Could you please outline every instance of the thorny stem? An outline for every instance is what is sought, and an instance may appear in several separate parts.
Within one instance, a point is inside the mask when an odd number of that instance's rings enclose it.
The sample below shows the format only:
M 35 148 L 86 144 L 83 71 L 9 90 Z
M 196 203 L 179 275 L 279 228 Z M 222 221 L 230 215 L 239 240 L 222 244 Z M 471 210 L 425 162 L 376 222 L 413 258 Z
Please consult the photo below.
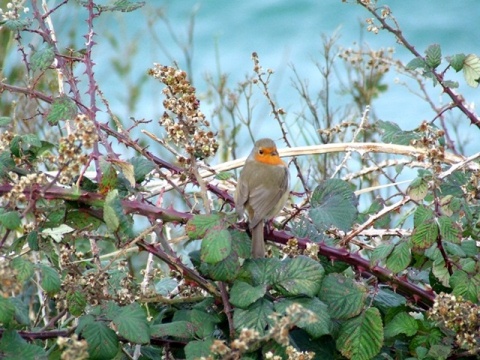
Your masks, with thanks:
M 402 32 L 398 26 L 395 28 L 389 25 L 384 17 L 376 11 L 378 10 L 367 2 L 358 0 L 357 3 L 365 8 L 379 21 L 383 28 L 394 35 L 400 43 L 412 53 L 415 57 L 425 59 L 404 36 Z M 462 97 L 458 95 L 449 87 L 443 84 L 443 75 L 439 73 L 434 69 L 430 69 L 433 74 L 445 93 L 449 96 L 457 107 L 468 117 L 472 124 L 473 124 L 480 128 L 480 119 L 471 111 L 466 107 Z

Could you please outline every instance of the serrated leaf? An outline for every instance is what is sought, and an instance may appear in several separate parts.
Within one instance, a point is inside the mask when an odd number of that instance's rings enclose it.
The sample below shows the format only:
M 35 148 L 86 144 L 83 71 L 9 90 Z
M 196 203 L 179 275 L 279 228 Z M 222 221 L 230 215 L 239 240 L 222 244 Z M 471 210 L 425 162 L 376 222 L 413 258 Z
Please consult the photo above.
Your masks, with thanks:
M 52 64 L 55 58 L 55 55 L 53 46 L 47 45 L 41 49 L 34 51 L 32 55 L 30 60 L 31 66 L 32 71 L 38 71 L 36 70 L 44 71 L 48 69 Z
M 202 241 L 201 248 L 201 260 L 209 264 L 215 264 L 225 259 L 230 254 L 232 245 L 231 244 L 232 240 L 229 231 L 221 226 L 217 226 L 208 231 Z
M 45 351 L 42 347 L 29 343 L 25 340 L 14 330 L 7 329 L 2 333 L 2 337 L 0 339 L 0 351 L 3 359 L 7 359 L 38 360 L 47 360 L 48 357 Z
M 351 318 L 357 315 L 362 311 L 367 294 L 365 287 L 362 286 L 351 279 L 339 274 L 329 274 L 324 279 L 318 296 L 322 301 L 328 305 L 330 314 L 334 319 L 346 319 Z
M 118 338 L 114 331 L 107 326 L 102 322 L 89 322 L 84 325 L 81 331 L 82 336 L 84 337 L 88 344 L 89 359 L 97 360 L 108 359 L 113 359 L 119 351 L 119 343 Z
M 215 179 L 219 180 L 224 181 L 231 179 L 233 176 L 234 175 L 230 172 L 226 172 L 225 171 L 215 174 Z
M 323 232 L 333 226 L 334 227 L 346 231 L 351 228 L 358 214 L 357 206 L 358 201 L 354 193 L 347 182 L 339 179 L 330 179 L 320 183 L 315 189 L 312 195 L 311 202 L 311 208 L 308 214 L 319 232 Z
M 189 239 L 194 240 L 199 239 L 204 237 L 207 231 L 211 228 L 222 225 L 222 218 L 220 214 L 211 214 L 209 215 L 196 215 L 191 218 L 187 223 L 186 228 L 186 232 Z
M 391 338 L 397 335 L 402 333 L 408 336 L 412 336 L 416 334 L 418 330 L 418 325 L 416 321 L 413 317 L 408 314 L 404 312 L 400 312 L 386 325 L 384 330 L 384 334 L 386 338 Z
M 273 313 L 273 307 L 272 303 L 262 298 L 246 309 L 235 308 L 233 316 L 234 324 L 236 331 L 240 332 L 242 329 L 246 328 L 255 330 L 259 332 L 260 336 L 264 335 L 267 325 L 273 325 L 274 321 L 271 317 Z
M 413 59 L 406 65 L 406 68 L 409 70 L 415 70 L 418 68 L 422 68 L 423 70 L 426 66 L 426 65 L 425 61 L 422 58 L 418 57 Z
M 119 227 L 121 215 L 120 211 L 123 211 L 118 194 L 118 190 L 113 190 L 108 193 L 104 203 L 103 214 L 104 220 L 107 226 L 110 231 L 117 231 Z
M 385 313 L 389 312 L 393 308 L 399 307 L 405 305 L 406 305 L 406 299 L 402 296 L 391 290 L 387 288 L 379 288 L 377 294 L 374 296 L 373 303 L 379 310 Z
M 332 323 L 328 309 L 328 306 L 317 298 L 302 298 L 290 299 L 282 299 L 275 304 L 275 310 L 280 313 L 285 314 L 288 307 L 295 304 L 300 305 L 305 309 L 311 311 L 300 318 L 296 324 L 300 328 L 304 329 L 313 338 L 318 338 L 324 335 L 330 334 Z
M 83 312 L 85 309 L 87 304 L 87 300 L 85 296 L 82 291 L 74 290 L 76 291 L 71 291 L 67 293 L 66 297 L 68 309 L 72 316 L 78 317 L 83 314 Z
M 459 244 L 461 239 L 461 232 L 459 228 L 459 225 L 450 218 L 446 216 L 442 216 L 438 218 L 438 224 L 440 233 L 442 240 L 451 242 Z
M 358 316 L 347 321 L 342 324 L 339 331 L 339 335 L 336 341 L 337 349 L 339 349 L 343 356 L 353 360 L 367 360 L 371 359 L 378 354 L 383 344 L 383 333 L 382 320 L 378 309 L 371 307 Z
M 295 258 L 287 258 L 281 261 L 280 265 L 275 267 L 271 273 L 272 284 L 274 288 L 280 293 L 287 296 L 304 295 L 312 297 L 317 294 L 321 286 L 322 280 L 324 276 L 324 270 L 321 264 L 311 258 L 304 256 L 299 256 Z
M 100 193 L 104 195 L 108 194 L 111 190 L 117 190 L 119 181 L 118 180 L 118 175 L 113 165 L 106 161 L 102 157 L 100 164 L 102 172 L 102 176 L 99 185 L 99 189 Z
M 42 288 L 50 295 L 56 294 L 60 291 L 61 285 L 61 280 L 58 272 L 54 269 L 48 266 L 44 265 L 40 265 L 42 273 L 42 277 L 41 284 Z
M 102 221 L 96 217 L 92 215 L 83 209 L 68 210 L 65 220 L 66 224 L 78 230 L 79 229 L 90 228 L 88 229 L 96 230 L 102 223 Z
M 413 201 L 418 201 L 423 200 L 428 193 L 429 186 L 428 185 L 428 181 L 420 177 L 416 177 L 410 184 L 407 190 L 407 195 L 411 197 Z
M 175 321 L 175 322 L 159 324 L 151 326 L 151 336 L 160 337 L 172 337 L 182 339 L 195 339 L 195 330 L 194 326 L 191 322 L 187 321 Z
M 394 273 L 397 273 L 403 270 L 410 264 L 411 260 L 411 249 L 409 243 L 404 241 L 396 245 L 394 249 L 388 258 L 387 257 L 386 267 Z
M 213 343 L 213 339 L 212 338 L 208 339 L 188 342 L 184 349 L 186 360 L 195 360 L 203 357 L 206 358 L 211 354 L 211 348 Z
M 454 89 L 458 88 L 459 87 L 459 83 L 456 81 L 448 80 L 444 80 L 443 82 L 442 80 L 442 85 L 449 88 Z
M 13 319 L 15 312 L 15 307 L 14 305 L 9 298 L 5 298 L 2 296 L 0 296 L 0 322 L 3 326 L 7 326 Z
M 432 273 L 436 278 L 443 286 L 447 287 L 449 286 L 450 274 L 443 258 L 440 259 L 435 261 L 434 262 L 432 268 Z
M 414 217 L 414 227 L 416 227 L 425 223 L 426 222 L 430 222 L 434 220 L 434 212 L 430 208 L 420 205 L 422 206 L 418 206 L 415 210 Z
M 207 274 L 212 280 L 219 281 L 231 281 L 235 279 L 241 271 L 241 267 L 240 262 L 238 256 L 233 249 L 228 256 L 224 259 L 214 264 L 209 264 L 205 262 L 201 262 L 200 269 L 203 274 Z M 232 239 L 232 250 L 234 242 Z
M 427 48 L 426 53 L 426 60 L 425 58 L 426 63 L 430 68 L 434 69 L 440 65 L 442 56 L 441 52 L 441 48 L 439 44 L 432 44 Z
M 13 159 L 12 160 L 11 152 L 7 150 L 5 150 L 0 153 L 0 178 L 7 176 L 8 172 L 14 169 L 15 167 L 15 163 Z
M 2 25 L 6 27 L 8 29 L 12 31 L 20 31 L 24 30 L 29 27 L 32 23 L 32 19 L 7 19 Z
M 256 301 L 264 296 L 267 290 L 266 285 L 253 286 L 247 283 L 240 281 L 236 281 L 233 285 L 230 291 L 230 303 L 236 307 L 245 309 Z
M 17 280 L 21 283 L 22 283 L 31 278 L 34 273 L 34 266 L 31 262 L 20 257 L 19 257 L 12 259 L 12 265 L 15 270 L 17 274 Z
M 12 118 L 7 116 L 0 116 L 0 127 L 3 127 L 8 125 L 12 122 Z
M 468 54 L 464 60 L 463 72 L 466 81 L 468 85 L 475 88 L 478 87 L 480 78 L 480 58 L 473 54 Z
M 21 219 L 20 214 L 16 211 L 8 211 L 10 212 L 5 212 L 0 214 L 0 225 L 4 226 L 5 228 L 10 230 L 14 230 L 20 227 L 21 223 Z
M 398 125 L 392 122 L 386 121 L 381 121 L 381 120 L 377 122 L 377 125 L 383 133 L 382 137 L 382 141 L 386 143 L 390 143 L 402 145 L 409 145 L 413 140 L 417 140 L 419 137 L 418 133 L 411 131 L 405 131 L 401 129 Z
M 76 103 L 72 99 L 65 95 L 63 95 L 56 98 L 52 103 L 49 111 L 46 117 L 46 119 L 51 126 L 57 125 L 59 121 L 73 119 L 76 115 L 78 110 Z
M 103 12 L 112 11 L 131 12 L 138 9 L 139 8 L 143 7 L 146 3 L 143 1 L 139 2 L 127 0 L 116 0 L 113 4 L 109 5 L 96 5 L 97 9 Z
M 251 247 L 251 239 L 245 231 L 239 231 L 235 229 L 230 229 L 232 240 L 232 250 L 236 253 L 239 258 L 246 259 L 250 257 Z
M 218 315 L 210 313 L 206 313 L 203 309 L 206 306 L 202 306 L 202 310 L 195 309 L 189 310 L 182 310 L 176 311 L 173 317 L 173 321 L 187 321 L 192 323 L 195 330 L 195 336 L 198 338 L 206 338 L 211 337 L 217 324 L 221 321 Z
M 134 343 L 141 344 L 148 343 L 150 340 L 150 335 L 149 326 L 145 312 L 138 303 L 133 303 L 121 308 L 120 312 L 113 320 L 113 322 L 116 326 L 119 334 L 128 340 Z
M 465 58 L 466 58 L 465 54 L 461 53 L 462 54 L 457 54 L 450 57 L 446 57 L 449 62 L 451 67 L 457 72 L 463 69 L 464 63 Z
M 74 231 L 74 229 L 67 225 L 63 224 L 55 228 L 47 228 L 42 230 L 41 234 L 45 236 L 50 236 L 55 242 L 60 243 L 63 239 L 64 235 L 70 233 Z
M 476 274 L 472 276 L 468 274 L 462 270 L 455 270 L 449 280 L 449 284 L 453 289 L 453 295 L 461 295 L 465 299 L 470 301 L 476 304 L 480 299 L 480 274 Z
M 31 250 L 36 251 L 40 250 L 39 249 L 38 240 L 38 232 L 34 230 L 35 231 L 31 231 L 27 236 L 27 242 Z
M 271 275 L 275 269 L 279 268 L 281 262 L 279 259 L 273 258 L 269 259 L 263 258 L 257 259 L 248 259 L 244 262 L 243 269 L 251 275 L 252 284 L 255 286 L 264 284 L 269 285 L 271 284 Z
M 378 262 L 382 261 L 388 257 L 393 250 L 395 246 L 394 244 L 381 244 L 375 248 L 372 253 L 370 259 L 370 264 L 373 265 L 377 264 Z
M 433 244 L 434 244 L 437 238 L 439 233 L 439 229 L 437 224 L 434 220 L 430 220 L 415 227 L 410 241 L 415 249 L 425 249 L 429 248 Z
M 133 165 L 134 169 L 134 177 L 136 182 L 138 183 L 142 183 L 150 172 L 155 169 L 155 165 L 149 160 L 143 157 L 139 156 L 130 159 L 129 162 Z

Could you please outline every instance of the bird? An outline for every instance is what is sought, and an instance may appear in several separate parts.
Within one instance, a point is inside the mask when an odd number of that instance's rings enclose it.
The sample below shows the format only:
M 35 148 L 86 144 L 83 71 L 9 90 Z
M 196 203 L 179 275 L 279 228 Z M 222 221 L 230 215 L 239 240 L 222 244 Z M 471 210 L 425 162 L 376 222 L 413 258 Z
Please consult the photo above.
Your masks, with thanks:
M 263 138 L 256 141 L 253 149 L 247 159 L 238 179 L 234 198 L 235 208 L 239 218 L 243 218 L 245 210 L 248 216 L 248 223 L 252 238 L 252 243 L 251 254 L 252 258 L 265 258 L 264 227 L 265 221 L 269 221 L 279 213 L 285 204 L 289 194 L 289 174 L 287 165 L 279 156 L 275 142 L 268 138 Z

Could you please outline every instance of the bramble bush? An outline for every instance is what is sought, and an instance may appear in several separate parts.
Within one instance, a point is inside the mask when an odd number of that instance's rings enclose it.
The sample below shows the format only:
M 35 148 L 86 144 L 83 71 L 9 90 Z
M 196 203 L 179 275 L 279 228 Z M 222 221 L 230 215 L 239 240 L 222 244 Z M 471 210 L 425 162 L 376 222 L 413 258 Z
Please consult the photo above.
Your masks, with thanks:
M 303 110 L 294 115 L 278 106 L 270 84 L 275 72 L 262 66 L 259 54 L 253 53 L 253 71 L 247 79 L 231 89 L 225 75 L 207 76 L 208 98 L 214 109 L 210 117 L 202 112 L 199 97 L 186 72 L 175 65 L 153 64 L 147 81 L 158 81 L 158 95 L 165 109 L 158 122 L 133 118 L 122 122 L 103 93 L 95 73 L 94 40 L 102 36 L 94 22 L 115 12 L 132 12 L 146 5 L 142 2 L 117 0 L 103 6 L 90 1 L 60 1 L 51 8 L 32 0 L 27 11 L 24 2 L 16 0 L 3 7 L 1 24 L 2 62 L 15 55 L 16 66 L 2 67 L 0 128 L 0 357 L 7 359 L 259 359 L 473 359 L 480 355 L 480 214 L 479 153 L 466 157 L 455 139 L 462 136 L 460 128 L 451 129 L 450 120 L 470 124 L 472 133 L 480 129 L 480 119 L 457 89 L 453 74 L 461 71 L 468 86 L 477 87 L 480 77 L 480 59 L 474 54 L 443 55 L 440 44 L 431 45 L 421 54 L 407 38 L 389 8 L 367 0 L 355 2 L 368 13 L 367 32 L 384 31 L 413 54 L 409 64 L 400 63 L 389 49 L 339 48 L 335 36 L 323 38 L 322 59 L 317 63 L 320 90 L 314 93 L 294 68 L 294 86 Z M 270 125 L 281 130 L 281 155 L 288 157 L 294 185 L 287 205 L 275 222 L 264 229 L 269 251 L 266 259 L 250 259 L 250 240 L 245 223 L 235 218 L 233 199 L 235 170 L 243 160 L 231 160 L 245 137 L 256 137 L 253 98 L 263 99 L 271 110 Z M 394 71 L 417 86 L 418 101 L 426 101 L 431 107 L 430 114 L 419 114 L 415 130 L 403 130 L 394 122 L 377 119 L 373 103 L 387 91 L 386 74 Z M 77 25 L 86 40 L 84 49 L 76 49 L 56 33 L 53 19 L 59 10 L 75 7 L 86 21 Z M 340 108 L 331 104 L 338 85 L 350 105 Z M 449 101 L 442 106 L 429 95 L 439 89 Z M 336 77 L 341 66 L 349 76 L 347 84 Z M 415 177 L 405 189 L 405 178 Z M 138 96 L 138 88 L 131 88 L 132 96 Z M 191 54 L 185 46 L 188 67 Z

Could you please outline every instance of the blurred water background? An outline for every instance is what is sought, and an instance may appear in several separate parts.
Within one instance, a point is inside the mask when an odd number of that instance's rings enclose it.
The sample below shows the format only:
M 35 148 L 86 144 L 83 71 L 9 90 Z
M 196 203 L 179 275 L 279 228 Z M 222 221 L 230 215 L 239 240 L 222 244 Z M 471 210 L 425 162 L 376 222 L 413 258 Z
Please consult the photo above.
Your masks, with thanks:
M 315 64 L 321 62 L 322 36 L 339 35 L 337 45 L 347 48 L 363 44 L 370 49 L 395 48 L 394 58 L 407 62 L 412 59 L 412 55 L 398 44 L 392 35 L 382 31 L 376 35 L 365 30 L 365 20 L 371 16 L 361 6 L 339 0 L 255 0 L 233 1 L 209 0 L 146 1 L 146 5 L 140 10 L 129 13 L 105 13 L 95 20 L 97 46 L 94 55 L 96 61 L 95 72 L 101 89 L 115 114 L 125 122 L 131 117 L 157 120 L 163 112 L 161 92 L 162 85 L 145 74 L 154 62 L 171 65 L 173 59 L 182 68 L 187 69 L 187 61 L 179 43 L 187 45 L 190 22 L 194 13 L 193 52 L 191 63 L 191 76 L 201 97 L 206 90 L 205 74 L 216 76 L 221 72 L 228 74 L 228 84 L 233 87 L 248 74 L 252 74 L 251 52 L 258 52 L 262 66 L 275 70 L 270 88 L 280 106 L 287 111 L 286 121 L 295 133 L 295 114 L 301 111 L 298 95 L 292 85 L 292 63 L 301 79 L 308 79 L 312 94 L 321 89 L 321 78 Z M 478 0 L 391 0 L 378 2 L 389 6 L 408 40 L 423 54 L 428 45 L 435 43 L 441 44 L 443 56 L 459 53 L 480 53 L 480 29 L 478 25 L 480 6 Z M 375 113 L 380 119 L 396 122 L 404 129 L 410 129 L 419 125 L 422 120 L 430 120 L 435 116 L 427 103 L 420 100 L 395 80 L 398 75 L 390 71 L 383 81 L 390 89 L 373 103 Z M 86 11 L 79 9 L 73 14 L 71 6 L 64 7 L 54 14 L 53 19 L 59 39 L 71 37 L 72 46 L 83 47 Z M 270 109 L 265 99 L 258 97 L 253 116 L 258 119 L 255 137 L 281 137 L 276 124 L 270 116 Z M 478 129 L 469 125 L 469 121 L 454 111 L 448 118 L 452 127 L 460 126 L 461 141 L 468 142 L 465 152 L 466 156 L 480 150 L 480 142 L 476 141 Z M 469 88 L 461 76 L 450 70 L 449 77 L 460 82 L 459 90 L 473 107 L 479 100 L 479 90 Z M 429 90 L 435 101 L 448 103 L 449 99 L 429 83 Z M 339 108 L 351 100 L 336 93 L 334 101 Z M 130 90 L 140 84 L 137 89 L 138 103 L 132 106 Z M 208 102 L 202 102 L 202 110 L 209 117 L 214 110 Z M 160 14 L 164 14 L 177 40 L 173 39 Z M 251 148 L 249 144 L 238 152 L 237 156 L 246 156 Z M 114 67 L 129 73 L 126 77 L 121 77 Z M 106 121 L 109 117 L 102 111 L 98 117 Z M 299 137 L 295 145 L 305 145 Z M 251 141 L 245 133 L 245 145 Z M 337 67 L 340 77 L 344 69 Z M 151 131 L 158 125 L 151 125 Z M 56 2 L 50 1 L 51 8 Z

